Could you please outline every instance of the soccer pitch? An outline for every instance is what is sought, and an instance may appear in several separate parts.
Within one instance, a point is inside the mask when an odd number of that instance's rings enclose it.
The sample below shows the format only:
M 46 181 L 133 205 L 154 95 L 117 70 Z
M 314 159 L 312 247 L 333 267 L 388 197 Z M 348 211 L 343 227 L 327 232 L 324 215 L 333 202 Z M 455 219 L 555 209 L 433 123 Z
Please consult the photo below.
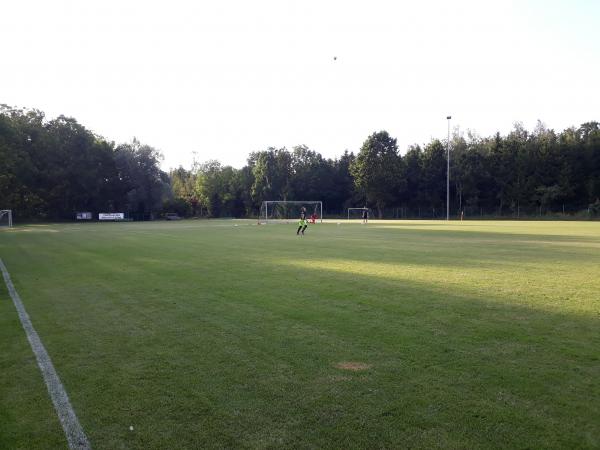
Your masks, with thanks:
M 0 255 L 67 392 L 93 449 L 152 448 L 597 448 L 600 444 L 600 222 L 494 222 L 374 221 L 365 226 L 344 221 L 310 225 L 304 238 L 295 235 L 296 223 L 258 226 L 253 221 L 219 220 L 170 222 L 33 225 L 0 230 Z M 0 289 L 0 448 L 66 448 L 67 442 L 11 299 L 4 285 Z

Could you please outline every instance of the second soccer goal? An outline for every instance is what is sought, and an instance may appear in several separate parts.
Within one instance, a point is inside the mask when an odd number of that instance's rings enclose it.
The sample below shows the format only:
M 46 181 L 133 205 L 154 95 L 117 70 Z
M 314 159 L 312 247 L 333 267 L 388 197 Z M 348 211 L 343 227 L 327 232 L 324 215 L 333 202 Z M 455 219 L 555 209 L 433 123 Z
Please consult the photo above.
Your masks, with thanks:
M 348 208 L 347 211 L 347 216 L 348 220 L 355 219 L 365 219 L 365 214 L 366 212 L 366 217 L 367 219 L 371 217 L 371 209 L 369 208 Z

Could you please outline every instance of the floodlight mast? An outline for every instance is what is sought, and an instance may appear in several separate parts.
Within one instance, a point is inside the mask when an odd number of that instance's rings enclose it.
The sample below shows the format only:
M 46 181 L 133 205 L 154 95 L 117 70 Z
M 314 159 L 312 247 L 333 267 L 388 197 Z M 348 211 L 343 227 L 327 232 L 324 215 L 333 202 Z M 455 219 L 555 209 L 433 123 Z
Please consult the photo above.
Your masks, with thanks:
M 448 124 L 448 128 L 447 151 L 447 200 L 447 215 L 446 220 L 449 221 L 449 206 L 450 196 L 449 189 L 450 183 L 449 185 L 450 169 L 450 155 L 449 151 L 450 139 L 450 123 L 451 117 L 449 114 L 447 117 Z

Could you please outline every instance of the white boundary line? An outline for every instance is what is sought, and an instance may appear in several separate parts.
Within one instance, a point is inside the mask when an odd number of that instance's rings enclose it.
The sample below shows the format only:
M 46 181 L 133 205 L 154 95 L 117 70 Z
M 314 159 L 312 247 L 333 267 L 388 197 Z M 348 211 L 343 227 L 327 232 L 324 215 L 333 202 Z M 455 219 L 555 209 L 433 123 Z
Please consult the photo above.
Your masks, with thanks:
M 0 268 L 3 274 L 4 280 L 30 344 L 42 374 L 49 393 L 62 426 L 70 449 L 86 450 L 92 449 L 71 405 L 67 394 L 52 363 L 50 358 L 37 333 L 34 328 L 17 292 L 13 285 L 8 271 L 0 258 Z

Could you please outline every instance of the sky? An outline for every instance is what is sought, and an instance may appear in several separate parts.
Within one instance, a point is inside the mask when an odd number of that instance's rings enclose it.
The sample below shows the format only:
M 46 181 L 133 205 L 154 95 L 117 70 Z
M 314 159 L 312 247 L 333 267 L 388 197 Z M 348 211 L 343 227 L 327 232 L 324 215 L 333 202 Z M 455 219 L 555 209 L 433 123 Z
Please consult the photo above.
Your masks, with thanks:
M 339 157 L 345 150 L 357 152 L 367 136 L 384 129 L 397 139 L 402 154 L 412 144 L 422 144 L 447 135 L 447 115 L 452 115 L 451 128 L 461 133 L 471 130 L 482 136 L 508 132 L 517 120 L 532 130 L 539 120 L 556 131 L 600 118 L 600 2 L 595 0 L 450 1 L 256 0 L 187 1 L 181 0 L 23 0 L 3 2 L 0 11 L 0 103 L 43 110 L 50 119 L 62 114 L 73 117 L 93 132 L 119 144 L 135 138 L 162 151 L 164 169 L 215 159 L 238 168 L 244 165 L 249 152 L 303 144 L 329 158 Z

